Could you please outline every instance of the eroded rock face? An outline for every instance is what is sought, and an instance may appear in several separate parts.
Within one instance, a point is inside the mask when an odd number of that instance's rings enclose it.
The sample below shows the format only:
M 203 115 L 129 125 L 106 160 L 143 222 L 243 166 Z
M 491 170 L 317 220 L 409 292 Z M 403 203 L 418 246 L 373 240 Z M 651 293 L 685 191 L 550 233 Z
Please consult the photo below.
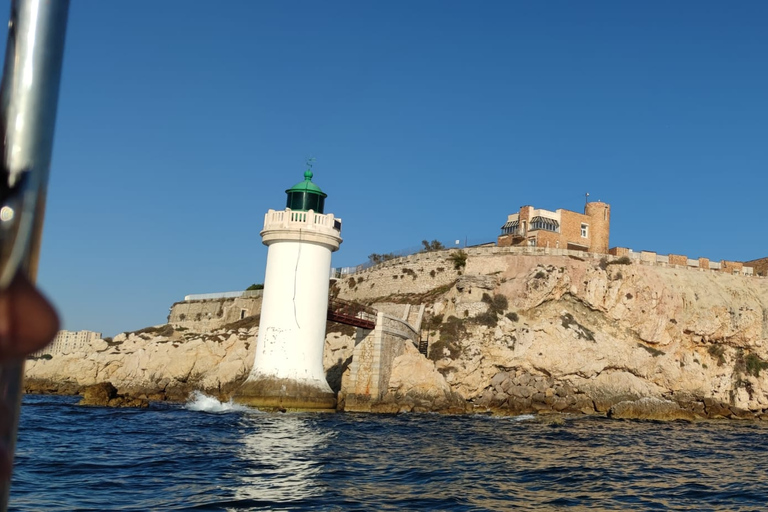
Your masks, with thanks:
M 443 376 L 437 371 L 433 362 L 427 359 L 410 343 L 404 343 L 402 352 L 394 358 L 388 387 L 380 399 L 371 401 L 371 397 L 354 395 L 345 396 L 342 392 L 343 401 L 340 407 L 347 411 L 391 413 L 414 412 L 438 412 L 458 414 L 468 412 L 471 408 L 464 398 L 452 390 Z
M 84 394 L 84 403 L 91 405 L 140 406 L 148 400 L 186 401 L 192 391 L 199 391 L 226 401 L 246 378 L 253 363 L 258 327 L 247 329 L 221 330 L 203 334 L 178 329 L 169 336 L 145 332 L 118 335 L 110 343 L 100 339 L 87 351 L 55 355 L 50 359 L 27 360 L 25 390 L 34 393 Z M 354 339 L 340 332 L 328 332 L 326 354 L 331 356 L 326 360 L 327 370 L 334 366 L 334 360 L 347 361 L 354 345 Z
M 548 412 L 553 411 L 606 414 L 620 402 L 634 403 L 647 398 L 671 401 L 685 411 L 681 416 L 739 418 L 768 416 L 768 280 L 692 269 L 616 263 L 587 255 L 583 257 L 500 254 L 470 254 L 464 272 L 454 287 L 428 302 L 427 314 L 442 315 L 442 325 L 433 328 L 429 339 L 436 352 L 431 355 L 452 390 L 479 408 L 511 413 Z M 482 299 L 482 294 L 505 296 L 509 301 L 505 310 L 494 312 L 489 302 Z M 375 271 L 369 271 L 369 280 L 375 280 Z M 352 291 L 345 298 L 356 300 Z
M 404 260 L 401 269 L 395 261 L 367 271 L 358 279 L 344 283 L 338 291 L 347 300 L 427 303 L 427 316 L 443 319 L 429 324 L 434 366 L 409 348 L 395 359 L 384 399 L 372 409 L 384 412 L 432 410 L 457 411 L 469 403 L 476 409 L 507 413 L 554 412 L 647 416 L 650 403 L 655 415 L 668 401 L 697 418 L 768 418 L 768 280 L 680 268 L 613 263 L 590 257 L 469 253 L 465 267 L 457 270 L 447 251 Z M 183 400 L 194 389 L 227 399 L 251 371 L 257 329 L 203 334 L 176 333 L 169 337 L 140 335 L 119 336 L 111 343 L 101 342 L 91 351 L 27 363 L 27 388 L 39 391 L 69 391 L 109 380 L 120 392 L 151 399 L 159 397 Z M 328 333 L 324 362 L 337 391 L 355 346 L 354 334 Z

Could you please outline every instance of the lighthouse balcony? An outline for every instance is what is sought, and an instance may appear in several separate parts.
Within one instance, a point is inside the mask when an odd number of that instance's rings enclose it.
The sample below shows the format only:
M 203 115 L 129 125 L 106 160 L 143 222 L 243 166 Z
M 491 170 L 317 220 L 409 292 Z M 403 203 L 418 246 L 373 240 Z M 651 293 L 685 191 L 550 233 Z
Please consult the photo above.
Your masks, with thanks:
M 316 213 L 312 210 L 306 211 L 302 210 L 295 211 L 287 208 L 281 211 L 269 210 L 265 217 L 264 228 L 261 232 L 262 242 L 267 245 L 279 241 L 301 241 L 321 244 L 326 246 L 332 251 L 337 250 L 342 240 L 340 234 L 342 221 L 331 214 L 322 214 Z
M 312 210 L 304 211 L 295 211 L 288 208 L 284 210 L 278 211 L 270 209 L 265 216 L 264 230 L 279 229 L 310 229 L 320 231 L 331 231 L 336 235 L 340 234 L 342 222 L 340 218 L 336 218 L 333 214 L 322 214 L 316 213 Z

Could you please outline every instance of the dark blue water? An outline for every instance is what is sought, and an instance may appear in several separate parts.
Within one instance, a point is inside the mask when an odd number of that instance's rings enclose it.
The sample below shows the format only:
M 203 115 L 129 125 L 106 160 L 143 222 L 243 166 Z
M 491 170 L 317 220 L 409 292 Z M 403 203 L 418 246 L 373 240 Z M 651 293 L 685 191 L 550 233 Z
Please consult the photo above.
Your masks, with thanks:
M 187 406 L 158 405 L 144 410 L 77 407 L 72 397 L 28 396 L 24 399 L 10 509 L 21 511 L 119 511 L 191 510 L 200 511 L 290 510 L 436 510 L 459 511 L 492 510 L 768 510 L 768 425 L 751 422 L 706 422 L 694 424 L 624 422 L 582 417 L 567 418 L 563 425 L 551 425 L 532 418 L 450 417 L 433 415 L 267 414 L 223 408 L 214 401 L 201 399 Z

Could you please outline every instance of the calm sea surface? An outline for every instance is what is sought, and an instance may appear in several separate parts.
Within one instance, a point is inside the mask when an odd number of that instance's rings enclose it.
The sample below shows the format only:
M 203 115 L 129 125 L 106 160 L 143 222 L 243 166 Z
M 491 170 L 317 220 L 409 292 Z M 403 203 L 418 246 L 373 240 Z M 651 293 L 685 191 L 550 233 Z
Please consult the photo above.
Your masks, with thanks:
M 768 425 L 749 422 L 706 422 L 695 424 L 658 424 L 577 417 L 567 418 L 563 425 L 550 425 L 531 417 L 449 417 L 433 415 L 267 414 L 249 411 L 199 395 L 185 405 L 158 405 L 145 410 L 77 407 L 73 397 L 26 396 L 22 413 L 10 509 L 21 511 L 143 511 L 166 510 L 226 511 L 267 510 L 692 510 L 768 510 Z

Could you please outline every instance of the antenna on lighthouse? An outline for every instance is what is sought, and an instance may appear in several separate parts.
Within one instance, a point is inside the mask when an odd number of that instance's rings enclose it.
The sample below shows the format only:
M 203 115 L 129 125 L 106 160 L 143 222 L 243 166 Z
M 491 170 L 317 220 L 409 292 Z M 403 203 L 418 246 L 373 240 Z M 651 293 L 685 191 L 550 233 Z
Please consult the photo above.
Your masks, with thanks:
M 309 157 L 306 162 L 306 164 L 309 170 L 311 170 L 312 167 L 315 160 L 315 158 L 313 157 Z

